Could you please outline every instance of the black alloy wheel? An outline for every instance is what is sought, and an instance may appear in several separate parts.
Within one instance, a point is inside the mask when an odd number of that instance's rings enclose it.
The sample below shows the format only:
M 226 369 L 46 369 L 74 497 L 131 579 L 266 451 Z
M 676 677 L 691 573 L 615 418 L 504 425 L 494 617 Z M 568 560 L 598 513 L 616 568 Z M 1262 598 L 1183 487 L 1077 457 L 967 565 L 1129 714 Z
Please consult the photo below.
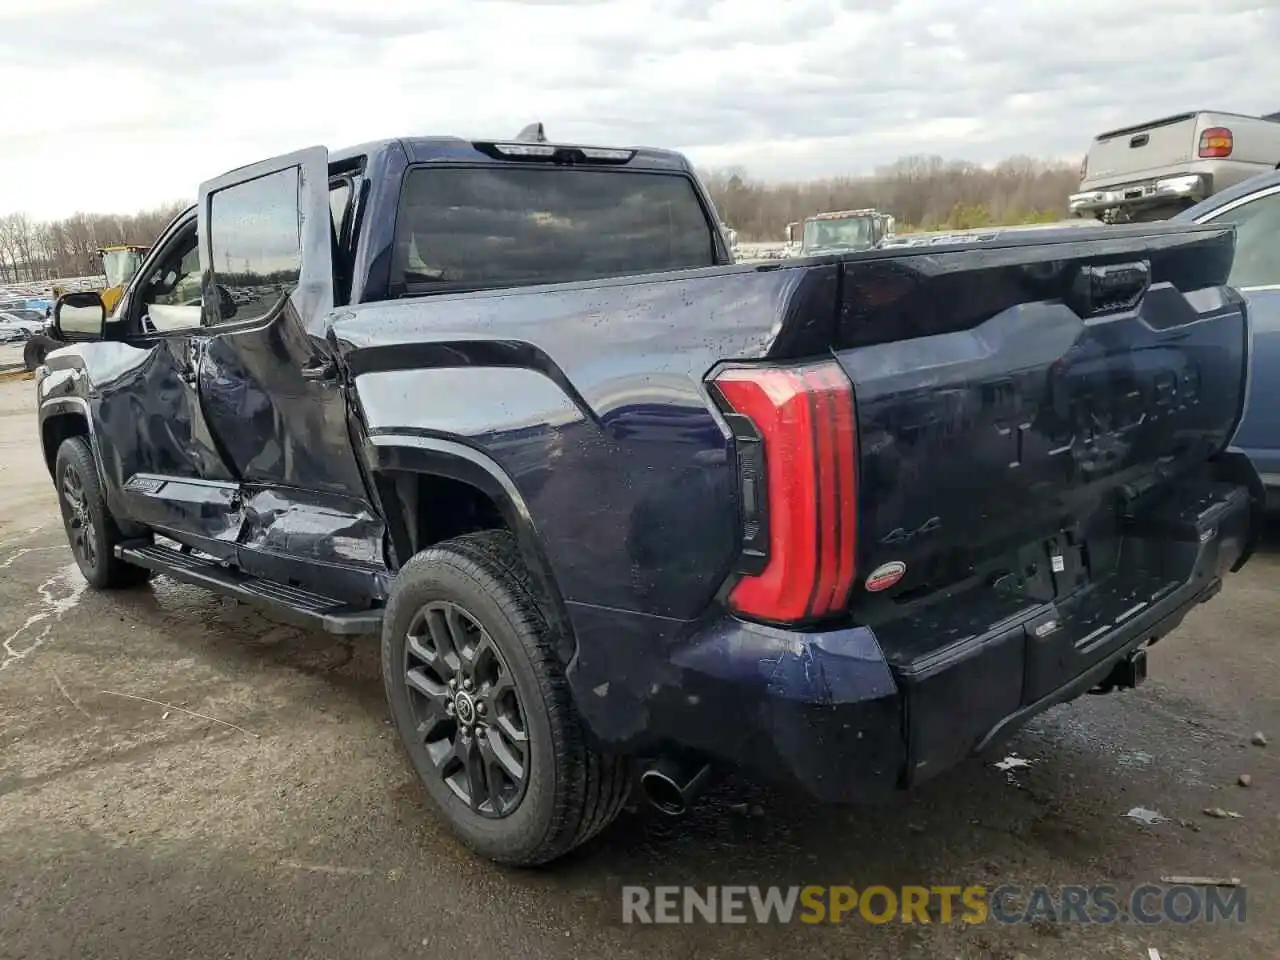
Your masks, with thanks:
M 512 533 L 485 529 L 432 545 L 413 556 L 398 572 L 389 595 L 383 621 L 381 665 L 389 709 L 406 755 L 427 796 L 452 831 L 478 855 L 518 867 L 551 862 L 593 838 L 617 816 L 629 794 L 633 772 L 627 756 L 614 754 L 590 739 L 565 673 L 563 625 L 541 604 L 541 592 Z
M 128 563 L 115 557 L 115 548 L 125 539 L 103 496 L 93 452 L 88 437 L 75 435 L 64 440 L 58 448 L 53 473 L 56 493 L 69 545 L 79 570 L 94 589 L 113 589 L 140 585 L 150 578 L 151 570 Z M 134 539 L 150 538 L 145 534 Z
M 526 793 L 529 767 L 529 739 L 524 708 L 509 666 L 490 635 L 473 616 L 456 603 L 441 601 L 427 604 L 413 617 L 406 635 L 404 675 L 418 736 L 423 740 L 438 777 L 471 810 L 487 818 L 504 818 L 517 808 Z
M 76 463 L 68 462 L 63 467 L 60 484 L 59 497 L 69 542 L 74 556 L 82 569 L 98 569 L 101 549 L 98 539 L 97 528 L 92 517 L 84 483 L 79 474 Z

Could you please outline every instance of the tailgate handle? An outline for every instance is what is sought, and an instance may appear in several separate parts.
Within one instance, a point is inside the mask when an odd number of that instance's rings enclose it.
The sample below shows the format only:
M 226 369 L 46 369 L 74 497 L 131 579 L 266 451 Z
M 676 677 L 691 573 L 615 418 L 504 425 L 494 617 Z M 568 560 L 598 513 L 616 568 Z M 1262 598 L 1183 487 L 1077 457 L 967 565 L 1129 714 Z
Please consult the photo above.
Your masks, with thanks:
M 1132 137 L 1129 143 L 1130 148 L 1138 148 L 1146 145 L 1149 141 L 1149 134 L 1144 133 Z
M 1085 318 L 1104 313 L 1131 309 L 1138 304 L 1150 286 L 1151 280 L 1151 268 L 1148 260 L 1104 265 L 1084 265 L 1080 267 L 1069 297 L 1069 304 L 1079 317 Z

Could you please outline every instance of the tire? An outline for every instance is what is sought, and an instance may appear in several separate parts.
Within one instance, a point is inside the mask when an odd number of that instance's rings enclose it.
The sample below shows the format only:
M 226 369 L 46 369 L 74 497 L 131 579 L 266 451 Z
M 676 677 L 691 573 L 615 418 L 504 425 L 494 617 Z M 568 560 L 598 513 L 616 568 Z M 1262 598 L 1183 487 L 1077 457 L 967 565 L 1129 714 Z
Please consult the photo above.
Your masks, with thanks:
M 528 867 L 553 861 L 598 834 L 619 814 L 632 783 L 630 761 L 602 753 L 589 742 L 555 649 L 555 631 L 544 618 L 513 536 L 504 531 L 485 531 L 449 540 L 414 556 L 399 572 L 390 595 L 382 633 L 382 669 L 389 706 L 407 756 L 429 796 L 459 838 L 478 855 L 508 865 Z M 484 783 L 472 779 L 460 756 L 483 759 Z M 481 734 L 464 735 L 471 719 Z M 524 773 L 518 784 L 510 770 Z
M 57 494 L 69 545 L 82 574 L 93 588 L 103 590 L 136 586 L 150 579 L 151 570 L 123 562 L 115 557 L 114 548 L 124 539 L 106 504 L 103 496 L 91 447 L 84 436 L 65 439 L 58 449 L 54 475 Z
M 62 346 L 62 343 L 44 334 L 37 334 L 29 338 L 24 345 L 23 352 L 24 365 L 27 371 L 33 371 L 44 362 L 45 358 L 49 352 Z

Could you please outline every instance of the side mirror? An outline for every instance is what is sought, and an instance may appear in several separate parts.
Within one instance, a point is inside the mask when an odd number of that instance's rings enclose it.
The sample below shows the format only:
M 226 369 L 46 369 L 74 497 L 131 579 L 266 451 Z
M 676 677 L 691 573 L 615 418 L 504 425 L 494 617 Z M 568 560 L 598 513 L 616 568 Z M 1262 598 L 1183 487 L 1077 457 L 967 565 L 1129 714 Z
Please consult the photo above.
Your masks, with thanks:
M 68 342 L 74 342 L 98 340 L 102 338 L 107 313 L 100 292 L 78 292 L 60 296 L 54 306 L 52 327 L 55 338 Z

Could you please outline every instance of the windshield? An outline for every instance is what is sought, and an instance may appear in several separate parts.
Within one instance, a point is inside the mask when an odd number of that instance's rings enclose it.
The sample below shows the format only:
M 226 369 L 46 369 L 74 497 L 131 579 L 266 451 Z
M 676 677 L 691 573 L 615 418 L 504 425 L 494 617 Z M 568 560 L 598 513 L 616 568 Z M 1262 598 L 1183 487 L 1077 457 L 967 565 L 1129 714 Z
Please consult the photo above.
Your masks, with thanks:
M 136 271 L 141 259 L 141 255 L 133 250 L 106 251 L 103 255 L 103 270 L 107 280 L 107 287 L 113 287 L 128 283 Z
M 872 219 L 868 217 L 854 217 L 854 218 L 807 221 L 804 226 L 803 247 L 806 251 L 828 249 L 859 249 L 872 246 L 874 242 L 872 235 Z
M 705 267 L 716 262 L 712 226 L 688 176 L 674 174 L 531 167 L 494 168 L 420 168 L 408 172 L 401 197 L 393 274 L 420 293 L 424 284 L 453 288 L 497 287 L 581 280 Z

